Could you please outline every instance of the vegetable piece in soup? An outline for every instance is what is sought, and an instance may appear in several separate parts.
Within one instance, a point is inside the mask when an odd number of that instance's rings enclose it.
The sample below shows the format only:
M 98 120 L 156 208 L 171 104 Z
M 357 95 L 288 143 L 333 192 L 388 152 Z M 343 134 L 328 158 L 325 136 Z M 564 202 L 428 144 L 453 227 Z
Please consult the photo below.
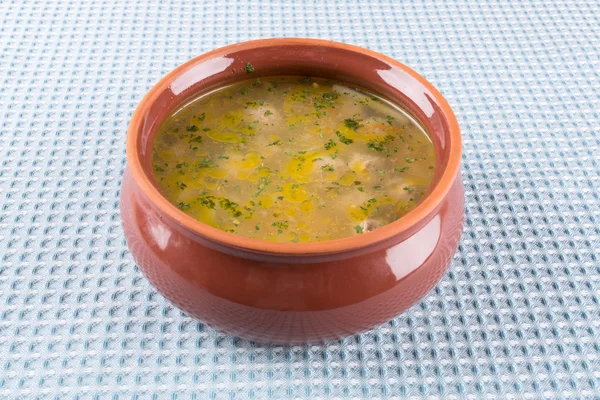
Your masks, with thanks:
M 405 111 L 379 96 L 340 82 L 325 79 L 282 76 L 242 81 L 195 98 L 169 116 L 160 126 L 153 145 L 153 166 L 155 178 L 166 197 L 183 212 L 210 226 L 246 237 L 277 242 L 300 242 L 325 241 L 363 234 L 395 221 L 413 209 L 425 195 L 434 176 L 435 162 L 434 146 L 423 128 Z

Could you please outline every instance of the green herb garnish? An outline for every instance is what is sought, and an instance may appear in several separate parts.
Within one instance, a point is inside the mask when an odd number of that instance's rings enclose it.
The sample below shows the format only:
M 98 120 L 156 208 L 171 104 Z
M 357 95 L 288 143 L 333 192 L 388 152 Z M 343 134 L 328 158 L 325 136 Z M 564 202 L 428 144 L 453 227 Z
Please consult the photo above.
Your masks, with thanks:
M 242 215 L 241 211 L 239 211 L 237 203 L 233 202 L 226 198 L 222 198 L 218 201 L 222 209 L 229 212 L 233 217 L 238 217 Z
M 213 201 L 214 197 L 215 196 L 201 196 L 197 199 L 200 201 L 200 204 L 211 209 L 215 209 L 215 202 Z
M 266 188 L 271 182 L 270 176 L 266 176 L 268 177 L 261 177 L 259 181 L 258 190 L 258 191 L 253 194 L 253 197 L 258 197 Z
M 324 147 L 327 151 L 328 150 L 337 145 L 337 143 L 331 139 L 324 145 Z
M 255 70 L 251 63 L 249 62 L 248 61 L 245 65 L 245 70 L 247 74 L 250 74 L 254 72 Z
M 354 142 L 353 141 L 353 140 L 346 137 L 340 132 L 338 131 L 336 131 L 336 135 L 337 135 L 341 143 L 348 145 Z
M 280 229 L 286 229 L 290 226 L 289 225 L 288 221 L 277 221 L 272 223 L 272 226 L 276 227 Z
M 355 131 L 359 128 L 359 126 L 358 122 L 352 119 L 346 119 L 345 118 L 344 123 L 346 127 Z
M 199 168 L 209 168 L 218 167 L 218 165 L 216 163 L 212 162 L 210 158 L 208 157 L 204 157 L 204 158 L 194 165 L 194 167 Z
M 386 146 L 389 143 L 395 140 L 396 137 L 392 135 L 387 135 L 383 140 L 379 140 L 375 139 L 368 142 L 367 147 L 375 151 L 382 152 L 388 152 Z

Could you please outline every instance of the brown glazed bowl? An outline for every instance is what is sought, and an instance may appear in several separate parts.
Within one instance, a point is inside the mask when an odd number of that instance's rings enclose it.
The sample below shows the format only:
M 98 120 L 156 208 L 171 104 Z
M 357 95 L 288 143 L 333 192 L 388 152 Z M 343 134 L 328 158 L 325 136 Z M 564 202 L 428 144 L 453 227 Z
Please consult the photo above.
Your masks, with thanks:
M 359 47 L 328 41 L 309 39 L 266 39 L 231 45 L 202 55 L 177 68 L 157 83 L 141 101 L 130 122 L 127 138 L 127 168 L 124 175 L 121 194 L 121 216 L 127 242 L 136 262 L 153 285 L 168 299 L 187 313 L 214 327 L 230 334 L 262 342 L 279 343 L 299 343 L 331 340 L 370 329 L 395 317 L 423 297 L 441 278 L 457 248 L 463 225 L 464 195 L 459 170 L 461 155 L 461 138 L 457 121 L 446 100 L 429 82 L 406 66 L 388 57 Z M 244 67 L 248 61 L 256 70 L 250 77 L 281 75 L 316 76 L 336 79 L 371 90 L 407 108 L 423 125 L 432 137 L 437 153 L 437 174 L 426 197 L 415 209 L 395 222 L 369 233 L 332 241 L 307 243 L 275 243 L 242 237 L 206 225 L 181 212 L 163 196 L 154 180 L 151 165 L 152 142 L 158 127 L 169 113 L 192 96 L 249 77 Z

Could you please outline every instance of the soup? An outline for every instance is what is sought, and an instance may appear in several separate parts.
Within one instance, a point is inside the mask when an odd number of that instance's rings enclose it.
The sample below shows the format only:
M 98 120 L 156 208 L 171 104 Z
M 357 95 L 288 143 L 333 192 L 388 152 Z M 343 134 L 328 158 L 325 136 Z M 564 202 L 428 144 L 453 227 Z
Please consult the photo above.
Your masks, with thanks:
M 434 146 L 424 130 L 410 115 L 397 106 L 374 94 L 333 80 L 307 77 L 278 76 L 241 81 L 195 98 L 171 114 L 161 125 L 154 140 L 152 159 L 155 178 L 167 199 L 188 215 L 215 228 L 251 238 L 280 242 L 303 242 L 332 240 L 366 233 L 397 220 L 414 208 L 425 194 L 434 176 L 435 160 Z

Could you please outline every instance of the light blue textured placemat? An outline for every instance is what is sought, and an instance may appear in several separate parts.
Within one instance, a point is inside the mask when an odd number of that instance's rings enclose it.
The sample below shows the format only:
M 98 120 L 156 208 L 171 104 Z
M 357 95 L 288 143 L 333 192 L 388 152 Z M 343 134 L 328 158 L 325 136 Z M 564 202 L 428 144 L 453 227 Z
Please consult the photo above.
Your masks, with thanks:
M 600 5 L 597 1 L 533 2 L 473 1 L 356 4 L 352 2 L 230 2 L 226 4 L 103 0 L 97 2 L 0 0 L 0 398 L 205 398 L 224 399 L 462 397 L 600 398 L 600 199 Z M 195 55 L 233 42 L 273 36 L 321 37 L 359 45 L 390 55 L 415 68 L 441 90 L 455 110 L 464 134 L 463 175 L 466 183 L 467 217 L 465 235 L 450 271 L 431 294 L 404 315 L 367 334 L 323 346 L 289 347 L 257 345 L 222 335 L 181 314 L 152 289 L 135 266 L 123 240 L 118 213 L 119 184 L 124 166 L 125 133 L 130 115 L 146 91 L 164 74 Z

